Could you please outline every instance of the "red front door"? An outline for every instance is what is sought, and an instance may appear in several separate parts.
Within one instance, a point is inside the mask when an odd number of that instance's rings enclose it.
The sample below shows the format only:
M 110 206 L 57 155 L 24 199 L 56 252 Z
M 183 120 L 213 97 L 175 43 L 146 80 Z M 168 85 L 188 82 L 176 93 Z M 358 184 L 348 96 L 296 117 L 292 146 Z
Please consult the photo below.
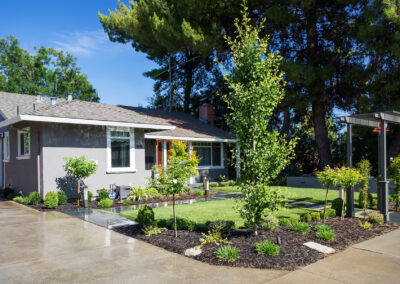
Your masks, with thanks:
M 162 166 L 162 155 L 163 145 L 162 140 L 157 140 L 157 145 L 158 145 L 157 149 L 158 149 L 157 155 L 158 159 L 158 165 L 161 166 Z M 166 142 L 167 146 L 167 158 L 169 155 L 169 151 L 171 148 L 171 140 L 167 140 Z

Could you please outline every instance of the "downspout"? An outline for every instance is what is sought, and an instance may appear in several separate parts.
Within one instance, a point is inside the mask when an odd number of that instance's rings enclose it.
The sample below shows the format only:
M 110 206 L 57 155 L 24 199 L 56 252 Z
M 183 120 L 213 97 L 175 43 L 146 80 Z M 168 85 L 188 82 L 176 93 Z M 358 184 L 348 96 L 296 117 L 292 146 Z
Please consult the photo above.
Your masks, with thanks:
M 41 167 L 41 143 L 40 134 L 40 130 L 38 130 L 38 147 L 37 152 L 38 150 L 37 159 L 37 181 L 38 183 L 37 190 L 40 195 L 42 195 L 41 182 L 41 172 L 42 174 Z

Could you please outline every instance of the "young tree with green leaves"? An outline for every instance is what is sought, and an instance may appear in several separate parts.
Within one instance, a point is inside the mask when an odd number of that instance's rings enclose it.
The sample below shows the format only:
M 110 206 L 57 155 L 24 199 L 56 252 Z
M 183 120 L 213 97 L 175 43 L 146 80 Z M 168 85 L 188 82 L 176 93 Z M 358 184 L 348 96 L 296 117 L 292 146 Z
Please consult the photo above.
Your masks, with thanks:
M 356 186 L 362 179 L 362 175 L 360 173 L 357 169 L 345 167 L 341 167 L 341 168 L 336 169 L 337 178 L 338 182 L 343 189 L 348 190 L 352 187 Z M 342 221 L 344 218 L 345 198 L 346 195 L 344 195 L 342 207 L 341 217 Z
M 95 161 L 87 161 L 85 156 L 80 156 L 82 157 L 70 158 L 65 158 L 66 164 L 65 162 L 64 169 L 68 175 L 70 175 L 76 178 L 77 180 L 78 188 L 77 186 L 78 199 L 77 204 L 79 208 L 80 203 L 79 205 L 80 186 L 81 180 L 86 178 L 93 174 L 97 171 L 97 167 L 98 167 Z
M 392 179 L 393 179 L 395 186 L 395 197 L 396 207 L 396 211 L 398 211 L 400 207 L 400 154 L 399 156 L 392 160 L 389 169 L 389 174 Z
M 326 187 L 326 192 L 324 205 L 323 222 L 325 224 L 326 217 L 326 213 L 327 201 L 329 189 L 330 187 L 334 187 L 339 183 L 338 179 L 337 172 L 336 170 L 329 167 L 328 167 L 323 171 L 317 172 L 317 176 L 321 184 L 322 185 Z
M 169 151 L 167 168 L 155 167 L 155 171 L 157 174 L 153 181 L 151 181 L 151 186 L 156 188 L 164 194 L 172 196 L 174 225 L 175 237 L 177 237 L 176 217 L 175 204 L 175 199 L 177 195 L 183 192 L 184 188 L 184 184 L 188 182 L 191 176 L 196 176 L 198 173 L 196 168 L 197 168 L 199 161 L 194 150 L 192 149 L 188 149 L 186 142 L 174 140 L 173 146 Z
M 232 63 L 226 66 L 228 74 L 225 78 L 230 87 L 231 91 L 223 96 L 230 112 L 227 119 L 233 135 L 237 138 L 241 151 L 240 155 L 242 190 L 245 194 L 244 198 L 239 201 L 241 215 L 253 228 L 254 233 L 257 234 L 257 229 L 261 221 L 261 213 L 266 209 L 274 210 L 277 203 L 281 202 L 281 195 L 266 187 L 288 164 L 293 152 L 295 141 L 288 141 L 275 130 L 271 128 L 269 122 L 274 110 L 284 96 L 284 85 L 283 74 L 280 68 L 282 57 L 277 53 L 269 52 L 268 39 L 260 36 L 263 22 L 255 28 L 251 25 L 246 6 L 243 4 L 242 21 L 236 20 L 236 35 L 234 39 L 227 36 L 226 40 L 231 50 Z
M 75 99 L 98 102 L 99 98 L 96 91 L 88 80 L 86 75 L 82 73 L 76 63 L 76 58 L 66 52 L 60 51 L 50 48 L 41 47 L 37 49 L 35 54 L 31 54 L 19 46 L 18 40 L 11 36 L 6 38 L 0 39 L 0 91 L 34 95 L 40 94 L 66 98 L 68 94 L 72 94 Z
M 364 212 L 364 216 L 366 216 L 366 211 L 368 204 L 368 196 L 369 180 L 371 172 L 372 166 L 371 168 L 371 164 L 368 159 L 363 159 L 357 164 L 357 168 L 359 171 L 361 175 L 360 185 L 359 194 L 359 203 L 360 207 L 362 207 Z

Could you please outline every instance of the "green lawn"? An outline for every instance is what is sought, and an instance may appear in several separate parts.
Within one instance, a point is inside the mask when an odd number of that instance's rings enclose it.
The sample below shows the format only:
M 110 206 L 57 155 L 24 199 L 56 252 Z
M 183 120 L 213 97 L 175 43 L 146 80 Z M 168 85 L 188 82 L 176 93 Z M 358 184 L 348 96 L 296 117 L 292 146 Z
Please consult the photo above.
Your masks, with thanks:
M 202 202 L 191 204 L 180 205 L 176 206 L 177 217 L 189 219 L 197 223 L 205 223 L 206 221 L 225 220 L 233 220 L 238 227 L 243 226 L 243 221 L 234 208 L 235 202 L 234 198 L 229 200 Z M 283 191 L 288 200 L 293 201 L 318 203 L 323 204 L 325 197 L 325 190 L 321 189 L 282 187 L 274 187 Z M 302 214 L 306 212 L 310 212 L 310 210 L 305 208 L 291 207 L 283 208 L 274 214 L 278 217 L 290 216 L 292 214 Z M 167 219 L 172 218 L 172 206 L 167 207 L 154 208 L 155 218 L 158 219 Z M 122 216 L 136 220 L 137 210 L 134 210 L 121 213 Z M 330 190 L 328 196 L 328 202 L 330 203 L 334 198 L 338 197 L 338 190 Z M 239 189 L 236 187 L 224 187 L 225 191 L 229 191 L 233 192 Z M 355 204 L 358 204 L 358 193 L 355 193 Z M 216 190 L 221 188 L 212 188 Z

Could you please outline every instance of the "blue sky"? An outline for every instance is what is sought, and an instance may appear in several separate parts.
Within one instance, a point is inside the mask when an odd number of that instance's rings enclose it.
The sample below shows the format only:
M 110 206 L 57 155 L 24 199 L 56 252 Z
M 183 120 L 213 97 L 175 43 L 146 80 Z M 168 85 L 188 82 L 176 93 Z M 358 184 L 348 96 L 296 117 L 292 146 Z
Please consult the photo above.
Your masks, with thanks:
M 110 42 L 98 19 L 98 12 L 105 14 L 110 9 L 114 10 L 117 5 L 117 0 L 92 0 L 44 1 L 20 0 L 18 1 L 3 1 L 1 5 L 0 30 L 0 38 L 12 35 L 18 39 L 22 48 L 32 51 L 34 46 L 52 47 L 67 51 L 77 57 L 77 62 L 83 72 L 87 74 L 89 80 L 97 90 L 102 102 L 135 106 L 139 105 L 146 106 L 147 102 L 146 98 L 151 97 L 153 92 L 153 80 L 144 77 L 142 73 L 156 67 L 154 63 L 146 58 L 145 54 L 137 52 L 129 45 Z

